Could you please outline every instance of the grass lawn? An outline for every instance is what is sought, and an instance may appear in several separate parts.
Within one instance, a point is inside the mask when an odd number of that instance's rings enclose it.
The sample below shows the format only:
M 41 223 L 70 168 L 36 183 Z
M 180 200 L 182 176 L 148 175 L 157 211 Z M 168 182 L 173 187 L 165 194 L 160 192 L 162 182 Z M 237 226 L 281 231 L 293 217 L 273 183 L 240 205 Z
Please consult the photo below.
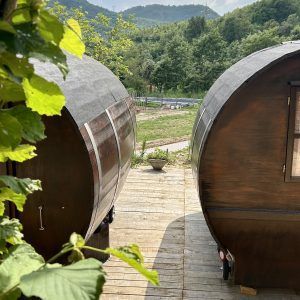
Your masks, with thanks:
M 145 120 L 141 120 L 137 122 L 137 141 L 139 142 L 148 141 L 152 141 L 167 138 L 176 138 L 186 136 L 191 134 L 196 115 L 198 108 L 193 108 L 184 109 L 188 112 L 184 114 L 161 116 L 157 118 L 153 119 Z

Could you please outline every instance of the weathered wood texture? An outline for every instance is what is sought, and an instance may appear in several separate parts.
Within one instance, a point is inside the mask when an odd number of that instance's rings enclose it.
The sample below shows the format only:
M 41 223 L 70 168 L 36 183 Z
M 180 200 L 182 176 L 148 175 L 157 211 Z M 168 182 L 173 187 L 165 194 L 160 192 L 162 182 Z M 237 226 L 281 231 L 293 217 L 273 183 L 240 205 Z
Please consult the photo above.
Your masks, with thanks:
M 243 299 L 249 299 L 240 295 L 240 287 L 223 281 L 215 242 L 211 236 L 203 216 L 192 177 L 191 170 L 176 169 L 172 168 L 160 173 L 154 172 L 148 168 L 131 170 L 122 192 L 116 204 L 116 213 L 115 220 L 110 228 L 110 240 L 111 246 L 119 246 L 137 242 L 145 256 L 146 266 L 155 268 L 160 273 L 161 287 L 154 287 L 149 284 L 136 272 L 118 260 L 111 258 L 104 266 L 108 276 L 108 280 L 105 286 L 103 295 L 101 299 L 135 300 L 148 299 Z M 264 289 L 259 291 L 255 299 L 283 299 L 287 300 L 300 299 L 293 290 Z
M 231 252 L 235 259 L 235 283 L 247 286 L 257 287 L 298 288 L 300 280 L 300 186 L 299 182 L 286 182 L 283 167 L 286 163 L 289 111 L 288 98 L 291 92 L 291 82 L 298 81 L 300 72 L 300 43 L 289 43 L 258 52 L 240 61 L 223 74 L 212 87 L 205 100 L 194 129 L 193 162 L 200 198 L 207 222 L 215 239 L 221 247 Z

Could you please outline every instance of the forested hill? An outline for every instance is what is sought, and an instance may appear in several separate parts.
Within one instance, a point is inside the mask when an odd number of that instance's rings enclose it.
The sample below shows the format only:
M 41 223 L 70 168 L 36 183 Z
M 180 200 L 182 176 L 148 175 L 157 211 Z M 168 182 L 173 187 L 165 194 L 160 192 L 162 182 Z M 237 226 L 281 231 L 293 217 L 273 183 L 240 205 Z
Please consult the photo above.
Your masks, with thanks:
M 70 9 L 71 8 L 79 8 L 81 7 L 83 11 L 87 12 L 89 18 L 93 18 L 98 14 L 100 13 L 105 15 L 113 19 L 116 19 L 117 15 L 118 14 L 102 7 L 95 5 L 92 4 L 86 0 L 49 0 L 48 2 L 48 6 L 53 6 L 55 2 L 57 2 L 65 6 Z
M 134 22 L 137 26 L 142 28 L 179 21 L 182 20 L 186 20 L 194 16 L 203 16 L 207 19 L 213 19 L 219 16 L 217 13 L 208 7 L 201 5 L 189 5 L 175 6 L 153 5 L 149 5 L 144 7 L 140 6 L 134 7 L 127 10 L 121 13 L 125 18 L 134 15 Z M 65 6 L 69 9 L 74 8 L 80 8 L 87 13 L 88 18 L 95 18 L 96 15 L 100 13 L 110 18 L 114 21 L 117 17 L 118 14 L 114 12 L 99 6 L 92 4 L 86 0 L 48 0 L 48 6 L 53 6 L 55 2 Z
M 141 30 L 131 35 L 135 43 L 132 50 L 128 52 L 124 58 L 132 75 L 126 76 L 124 81 L 127 88 L 131 88 L 141 94 L 152 93 L 153 89 L 166 95 L 190 95 L 197 98 L 204 92 L 208 90 L 213 83 L 226 69 L 239 60 L 255 51 L 287 41 L 300 39 L 300 0 L 261 0 L 243 8 L 239 9 L 213 20 L 206 20 L 202 17 L 194 17 L 189 20 Z
M 195 16 L 202 16 L 208 19 L 216 19 L 219 15 L 215 11 L 208 7 L 203 5 L 190 5 L 172 6 L 168 6 L 156 4 L 151 5 L 133 7 L 124 11 L 122 15 L 133 15 L 138 18 L 141 18 L 155 20 L 161 22 L 167 23 L 185 20 L 189 19 Z

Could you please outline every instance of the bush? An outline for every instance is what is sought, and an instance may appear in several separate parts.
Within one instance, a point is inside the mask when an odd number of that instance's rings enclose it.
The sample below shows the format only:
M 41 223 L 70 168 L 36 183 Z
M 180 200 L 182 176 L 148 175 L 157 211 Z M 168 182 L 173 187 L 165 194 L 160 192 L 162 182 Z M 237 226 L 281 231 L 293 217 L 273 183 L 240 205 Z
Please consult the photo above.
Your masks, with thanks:
M 168 151 L 165 151 L 161 149 L 157 148 L 156 150 L 155 148 L 155 151 L 149 154 L 148 153 L 147 159 L 160 159 L 169 161 L 169 155 Z

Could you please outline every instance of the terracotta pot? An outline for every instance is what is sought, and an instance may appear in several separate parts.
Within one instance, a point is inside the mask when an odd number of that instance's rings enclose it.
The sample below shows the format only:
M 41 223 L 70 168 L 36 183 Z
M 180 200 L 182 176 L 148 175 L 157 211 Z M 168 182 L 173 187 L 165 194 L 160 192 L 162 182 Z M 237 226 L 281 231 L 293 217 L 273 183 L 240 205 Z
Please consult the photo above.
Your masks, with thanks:
M 167 160 L 161 159 L 148 159 L 148 160 L 150 164 L 153 168 L 155 170 L 162 170 L 165 165 L 167 164 Z

